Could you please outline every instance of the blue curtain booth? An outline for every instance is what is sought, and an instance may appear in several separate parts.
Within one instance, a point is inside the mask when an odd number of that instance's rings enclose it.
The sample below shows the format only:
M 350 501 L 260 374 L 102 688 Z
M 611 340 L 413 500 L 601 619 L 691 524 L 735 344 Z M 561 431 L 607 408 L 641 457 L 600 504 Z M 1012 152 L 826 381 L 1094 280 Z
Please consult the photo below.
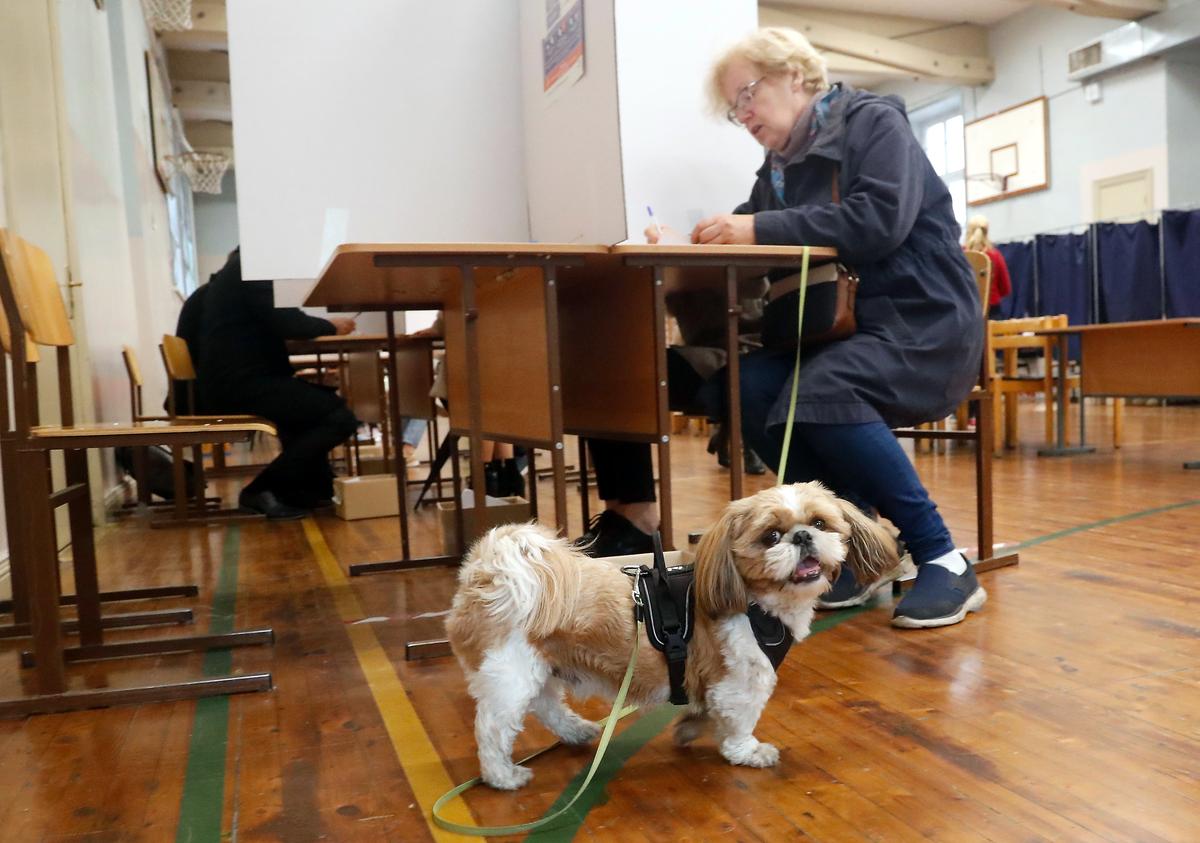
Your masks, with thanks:
M 1159 319 L 1162 313 L 1162 288 L 1160 275 L 1158 226 L 1143 221 L 1129 224 L 1102 223 L 1096 226 L 1096 240 L 1099 270 L 1099 292 L 1100 322 L 1118 322 Z
M 998 306 L 1000 319 L 1021 318 L 1036 314 L 1036 279 L 1034 265 L 1034 248 L 1032 242 L 1012 242 L 1000 244 L 996 246 L 1004 258 L 1010 275 L 1012 290 L 1010 295 L 1001 300 Z
M 1088 233 L 1059 235 L 1040 235 L 1036 237 L 1036 260 L 1039 296 L 1038 315 L 1055 315 L 1065 312 L 1071 325 L 1083 325 L 1092 323 L 1091 281 L 1092 275 Z M 1072 337 L 1069 353 L 1072 359 L 1078 359 L 1079 345 L 1078 337 Z
M 1160 224 L 1163 230 L 1163 261 L 1165 265 L 1166 287 L 1166 317 L 1200 316 L 1200 210 L 1187 211 L 1163 211 Z

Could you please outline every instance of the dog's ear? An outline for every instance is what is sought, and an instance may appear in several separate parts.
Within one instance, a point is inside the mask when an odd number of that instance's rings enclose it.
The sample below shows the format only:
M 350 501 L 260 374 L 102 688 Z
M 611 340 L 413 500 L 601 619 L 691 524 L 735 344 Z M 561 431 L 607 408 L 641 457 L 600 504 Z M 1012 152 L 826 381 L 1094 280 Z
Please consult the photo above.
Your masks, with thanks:
M 696 554 L 694 583 L 698 610 L 711 617 L 722 617 L 746 612 L 750 603 L 744 582 L 734 560 L 732 547 L 735 531 L 742 520 L 742 513 L 736 502 L 728 506 L 718 522 L 703 535 Z
M 858 507 L 846 500 L 839 499 L 838 503 L 850 527 L 850 533 L 845 564 L 850 566 L 858 582 L 864 584 L 872 582 L 899 563 L 897 541 L 878 522 L 864 514 Z

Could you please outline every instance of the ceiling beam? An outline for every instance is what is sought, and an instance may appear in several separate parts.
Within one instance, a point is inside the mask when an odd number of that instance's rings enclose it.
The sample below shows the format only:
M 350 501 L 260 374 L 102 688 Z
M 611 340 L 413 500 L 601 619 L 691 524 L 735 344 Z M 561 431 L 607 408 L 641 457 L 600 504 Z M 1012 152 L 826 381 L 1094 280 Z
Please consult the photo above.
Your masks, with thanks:
M 172 80 L 206 81 L 229 83 L 230 77 L 228 53 L 208 51 L 176 50 L 167 50 L 168 73 Z
M 232 118 L 230 87 L 228 83 L 181 80 L 172 82 L 172 103 L 179 111 L 185 121 L 202 121 L 207 120 L 231 122 Z
M 990 59 L 976 56 L 954 55 L 928 49 L 899 40 L 870 34 L 851 28 L 799 15 L 794 10 L 775 7 L 760 7 L 760 24 L 765 25 L 783 25 L 792 27 L 803 33 L 817 49 L 871 62 L 905 75 L 976 85 L 994 81 L 994 69 Z
M 1034 0 L 1035 3 L 1063 8 L 1081 15 L 1134 21 L 1166 10 L 1167 6 L 1165 0 Z

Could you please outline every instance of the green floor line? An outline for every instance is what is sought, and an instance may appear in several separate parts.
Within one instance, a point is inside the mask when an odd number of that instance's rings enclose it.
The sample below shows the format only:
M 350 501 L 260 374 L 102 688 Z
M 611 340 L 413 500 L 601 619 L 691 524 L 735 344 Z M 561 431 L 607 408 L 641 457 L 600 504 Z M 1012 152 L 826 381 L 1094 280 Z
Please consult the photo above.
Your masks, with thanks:
M 1200 498 L 1172 504 L 1165 505 L 1083 524 L 1068 528 L 1030 539 L 1011 545 L 1001 546 L 1003 550 L 1013 550 L 1017 551 L 1079 533 L 1149 516 L 1200 505 Z
M 642 716 L 639 720 L 613 739 L 607 756 L 584 794 L 575 805 L 573 811 L 552 827 L 531 834 L 527 839 L 544 843 L 560 843 L 574 839 L 592 807 L 600 801 L 606 787 L 627 760 L 637 753 L 645 744 L 656 737 L 669 725 L 676 713 L 676 706 L 663 705 Z M 1082 524 L 1006 546 L 1005 550 L 1017 551 L 1079 533 L 1149 516 L 1200 505 L 1200 500 L 1189 500 Z M 869 604 L 818 617 L 811 627 L 812 634 L 828 630 L 873 607 Z M 578 787 L 586 774 L 586 766 L 566 787 L 563 794 L 542 816 L 552 815 Z
M 177 843 L 217 843 L 221 840 L 229 714 L 229 696 L 197 699 L 189 747 L 186 772 L 176 836 Z M 209 632 L 213 634 L 225 634 L 233 631 L 236 602 L 240 532 L 239 527 L 231 526 L 226 531 L 222 552 L 222 561 L 212 605 Z M 232 652 L 228 649 L 210 651 L 204 656 L 203 671 L 204 676 L 228 675 L 232 668 Z

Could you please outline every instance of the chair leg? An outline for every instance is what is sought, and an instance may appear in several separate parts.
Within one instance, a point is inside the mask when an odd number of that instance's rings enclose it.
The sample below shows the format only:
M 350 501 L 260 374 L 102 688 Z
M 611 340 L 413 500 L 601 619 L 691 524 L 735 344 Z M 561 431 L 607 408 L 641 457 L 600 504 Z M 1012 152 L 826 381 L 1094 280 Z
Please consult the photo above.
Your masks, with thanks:
M 21 487 L 16 521 L 23 533 L 22 544 L 26 554 L 33 648 L 38 658 L 36 674 L 38 692 L 42 694 L 60 694 L 66 691 L 65 665 L 63 657 L 63 641 L 59 609 L 59 588 L 57 572 L 57 557 L 52 530 L 53 513 L 49 502 L 50 488 L 46 470 L 49 460 L 44 452 L 16 450 L 15 455 L 15 472 Z
M 65 451 L 66 475 L 68 484 L 82 484 L 82 491 L 75 493 L 67 503 L 77 604 L 76 609 L 79 622 L 79 632 L 81 644 L 93 647 L 102 643 L 102 633 L 99 592 L 90 496 L 85 451 Z
M 1123 435 L 1123 412 L 1125 399 L 1121 398 L 1113 398 L 1113 448 L 1120 448 L 1122 443 Z

